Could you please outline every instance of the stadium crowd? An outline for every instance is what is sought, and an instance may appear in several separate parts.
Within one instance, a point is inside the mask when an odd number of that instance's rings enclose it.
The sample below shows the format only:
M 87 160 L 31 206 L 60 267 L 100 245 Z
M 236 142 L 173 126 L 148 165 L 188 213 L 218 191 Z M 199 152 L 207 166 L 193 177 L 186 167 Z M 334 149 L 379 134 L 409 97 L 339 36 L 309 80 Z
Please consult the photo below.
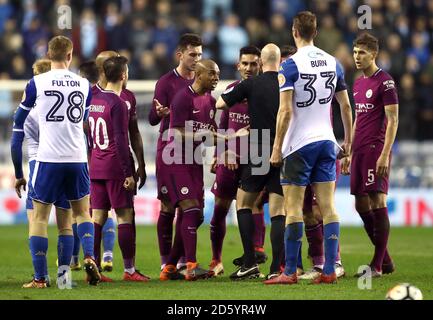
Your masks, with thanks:
M 30 79 L 32 62 L 45 54 L 48 40 L 51 36 L 61 34 L 72 37 L 75 49 L 75 57 L 71 70 L 76 71 L 80 63 L 93 57 L 100 51 L 109 49 L 117 51 L 130 59 L 130 79 L 156 79 L 175 66 L 174 51 L 180 34 L 187 32 L 202 34 L 204 58 L 212 58 L 221 67 L 221 79 L 232 79 L 236 77 L 235 68 L 240 48 L 248 44 L 257 45 L 260 49 L 265 43 L 272 42 L 280 46 L 293 43 L 289 30 L 295 13 L 303 9 L 314 10 L 320 22 L 316 44 L 340 60 L 345 70 L 347 83 L 351 86 L 357 75 L 351 53 L 352 43 L 358 31 L 358 19 L 357 8 L 366 3 L 372 10 L 372 33 L 379 38 L 381 49 L 377 64 L 391 74 L 398 84 L 401 105 L 399 139 L 433 140 L 433 108 L 433 54 L 433 0 L 402 1 L 398 0 L 335 0 L 323 1 L 285 0 L 257 1 L 239 0 L 183 0 L 179 1 L 161 0 L 120 0 L 116 1 L 84 0 L 77 1 L 61 0 L 38 1 L 34 0 L 0 0 L 0 79 Z M 0 120 L 2 127 L 8 123 L 15 107 L 8 104 L 10 92 L 0 91 Z M 58 29 L 58 8 L 63 5 L 70 5 L 72 14 L 72 29 Z M 6 139 L 10 133 L 2 132 L 1 140 Z

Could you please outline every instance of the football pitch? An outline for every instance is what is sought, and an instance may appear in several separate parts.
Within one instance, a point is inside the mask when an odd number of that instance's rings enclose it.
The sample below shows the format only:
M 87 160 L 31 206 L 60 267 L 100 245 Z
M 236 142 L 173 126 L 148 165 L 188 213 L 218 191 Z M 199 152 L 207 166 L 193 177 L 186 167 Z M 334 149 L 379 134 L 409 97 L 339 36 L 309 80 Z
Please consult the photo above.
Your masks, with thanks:
M 31 279 L 32 271 L 31 260 L 28 250 L 27 229 L 26 225 L 0 227 L 0 299 L 28 300 L 33 299 L 53 300 L 74 299 L 112 299 L 131 300 L 135 299 L 188 300 L 200 299 L 211 300 L 268 300 L 315 299 L 322 300 L 331 299 L 339 300 L 343 299 L 356 300 L 374 299 L 383 300 L 388 289 L 401 282 L 408 282 L 420 288 L 425 299 L 433 300 L 433 273 L 431 267 L 433 259 L 433 228 L 391 228 L 389 251 L 396 265 L 396 273 L 377 279 L 372 279 L 371 288 L 362 290 L 358 288 L 358 280 L 353 277 L 359 266 L 370 261 L 373 249 L 363 229 L 354 227 L 341 229 L 341 249 L 343 262 L 346 272 L 346 277 L 342 278 L 337 285 L 310 285 L 308 281 L 291 286 L 265 286 L 260 279 L 235 282 L 231 281 L 228 277 L 235 269 L 231 261 L 241 253 L 241 244 L 237 228 L 233 226 L 228 227 L 223 252 L 223 261 L 225 268 L 225 274 L 217 278 L 193 282 L 179 281 L 160 282 L 158 278 L 159 272 L 159 257 L 155 226 L 139 226 L 137 232 L 137 265 L 139 270 L 153 279 L 147 283 L 126 283 L 121 280 L 123 271 L 120 251 L 116 242 L 114 254 L 114 271 L 106 274 L 114 279 L 115 283 L 102 283 L 95 287 L 91 287 L 84 282 L 84 271 L 72 271 L 73 280 L 78 285 L 70 290 L 60 290 L 54 285 L 46 289 L 22 289 L 21 285 Z M 211 259 L 211 254 L 208 224 L 199 228 L 198 251 L 198 260 L 205 268 Z M 55 279 L 57 247 L 55 227 L 49 227 L 49 247 L 48 260 L 51 279 Z M 311 267 L 306 258 L 306 244 L 304 235 L 303 252 L 304 269 Z M 265 247 L 266 252 L 271 255 L 268 226 Z M 269 258 L 267 263 L 260 266 L 261 272 L 267 274 L 270 262 Z

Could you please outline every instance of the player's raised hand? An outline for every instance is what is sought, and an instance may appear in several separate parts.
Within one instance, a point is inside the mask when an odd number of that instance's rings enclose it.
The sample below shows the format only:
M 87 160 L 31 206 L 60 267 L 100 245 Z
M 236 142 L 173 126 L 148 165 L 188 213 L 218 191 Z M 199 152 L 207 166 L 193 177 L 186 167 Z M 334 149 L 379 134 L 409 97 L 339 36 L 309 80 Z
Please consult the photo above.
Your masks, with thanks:
M 157 115 L 161 118 L 163 118 L 170 114 L 170 109 L 167 107 L 165 107 L 162 105 L 160 103 L 157 99 L 154 99 Z
M 147 177 L 146 171 L 145 167 L 138 166 L 136 173 L 139 178 L 140 184 L 139 182 L 138 189 L 141 189 L 144 185 L 146 181 Z
M 341 173 L 344 175 L 348 175 L 350 174 L 350 170 L 351 158 L 350 156 L 348 157 L 344 157 L 346 158 L 341 159 Z
M 275 167 L 280 167 L 282 164 L 282 156 L 281 151 L 277 149 L 273 149 L 273 151 L 270 160 L 271 165 Z
M 26 188 L 27 182 L 25 178 L 20 178 L 15 181 L 15 190 L 19 198 L 21 198 L 22 197 L 21 192 L 21 187 L 23 187 L 23 190 L 26 191 Z
M 381 154 L 378 159 L 376 163 L 376 172 L 377 176 L 382 177 L 384 177 L 388 175 L 389 169 L 389 156 L 382 154 Z
M 230 170 L 234 171 L 238 169 L 239 167 L 238 160 L 237 162 L 238 156 L 234 151 L 230 150 L 226 150 L 221 156 L 223 157 L 222 160 L 225 166 Z
M 135 187 L 135 181 L 133 176 L 129 176 L 131 177 L 127 177 L 124 182 L 123 186 L 129 191 L 133 191 Z
M 242 128 L 237 131 L 236 132 L 236 138 L 241 138 L 249 135 L 249 133 L 250 125 L 247 126 Z

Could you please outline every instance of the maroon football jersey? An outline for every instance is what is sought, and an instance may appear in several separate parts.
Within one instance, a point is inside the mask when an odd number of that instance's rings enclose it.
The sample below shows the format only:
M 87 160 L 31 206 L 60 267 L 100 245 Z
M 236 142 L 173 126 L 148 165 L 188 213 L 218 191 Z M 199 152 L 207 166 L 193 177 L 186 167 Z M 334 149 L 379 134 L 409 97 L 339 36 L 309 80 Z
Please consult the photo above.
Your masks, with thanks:
M 162 106 L 166 107 L 170 107 L 171 104 L 175 95 L 182 89 L 193 83 L 193 79 L 189 80 L 184 78 L 178 73 L 176 69 L 174 69 L 167 73 L 160 78 L 156 84 L 155 89 L 154 95 L 154 99 L 158 100 Z M 157 125 L 161 120 L 160 129 L 161 133 L 168 129 L 170 124 L 170 115 L 167 116 L 161 119 L 156 112 L 156 107 L 154 101 L 151 110 L 149 114 L 149 122 L 153 125 Z
M 192 86 L 188 86 L 177 93 L 173 100 L 170 109 L 171 115 L 170 128 L 184 128 L 191 131 L 196 132 L 200 130 L 208 130 L 215 131 L 217 127 L 215 121 L 215 114 L 216 110 L 215 105 L 216 101 L 209 92 L 203 95 L 198 94 L 193 90 Z M 185 148 L 182 148 L 182 163 L 185 163 Z M 194 149 L 200 146 L 201 142 L 194 142 Z
M 219 129 L 224 129 L 226 130 L 231 129 L 235 131 L 235 132 L 249 125 L 250 123 L 249 119 L 250 119 L 248 111 L 248 104 L 245 99 L 243 102 L 237 103 L 228 109 L 224 109 L 221 115 Z M 236 142 L 236 150 L 233 150 L 239 155 L 240 153 L 240 145 L 242 144 L 241 139 L 245 139 L 245 145 L 248 145 L 248 136 L 242 138 L 238 138 Z M 236 81 L 227 86 L 226 90 L 231 88 L 237 85 L 240 81 Z
M 128 113 L 128 109 L 125 101 L 118 96 L 112 91 L 108 91 L 98 88 L 94 93 L 92 97 L 89 116 L 89 122 L 92 136 L 93 144 L 89 170 L 91 179 L 123 179 L 128 176 L 132 176 L 132 167 L 129 156 L 128 125 L 129 120 Z
M 355 81 L 353 88 L 353 93 L 356 110 L 356 129 L 352 147 L 354 151 L 358 151 L 367 146 L 373 146 L 376 148 L 383 148 L 385 137 L 386 128 L 385 105 L 398 104 L 398 98 L 396 86 L 391 76 L 380 68 L 372 76 L 368 77 L 362 76 Z

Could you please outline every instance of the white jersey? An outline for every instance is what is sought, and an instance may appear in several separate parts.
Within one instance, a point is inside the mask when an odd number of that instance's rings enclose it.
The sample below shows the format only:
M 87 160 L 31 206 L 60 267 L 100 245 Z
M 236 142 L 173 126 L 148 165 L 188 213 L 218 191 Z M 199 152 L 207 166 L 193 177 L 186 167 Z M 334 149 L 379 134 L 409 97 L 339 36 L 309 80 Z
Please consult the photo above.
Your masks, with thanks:
M 87 149 L 83 128 L 83 120 L 84 116 L 88 111 L 91 95 L 89 81 L 66 69 L 55 69 L 50 71 L 36 76 L 30 80 L 25 93 L 26 97 L 19 107 L 29 111 L 34 106 L 34 111 L 38 118 L 39 128 L 39 145 L 37 152 L 36 160 L 42 162 L 67 163 L 80 163 L 87 162 Z
M 283 141 L 282 154 L 284 158 L 304 146 L 317 141 L 330 140 L 337 144 L 332 125 L 331 114 L 331 103 L 334 96 L 334 93 L 346 89 L 346 85 L 344 81 L 344 74 L 341 65 L 337 62 L 335 58 L 324 51 L 314 46 L 307 46 L 301 48 L 289 59 L 282 63 L 279 71 L 280 92 L 288 90 L 293 90 L 293 111 L 288 130 Z
M 29 161 L 36 160 L 38 150 L 39 142 L 39 130 L 38 117 L 37 113 L 35 109 L 31 109 L 31 110 L 25 121 L 24 126 L 24 133 L 27 145 L 28 155 Z

